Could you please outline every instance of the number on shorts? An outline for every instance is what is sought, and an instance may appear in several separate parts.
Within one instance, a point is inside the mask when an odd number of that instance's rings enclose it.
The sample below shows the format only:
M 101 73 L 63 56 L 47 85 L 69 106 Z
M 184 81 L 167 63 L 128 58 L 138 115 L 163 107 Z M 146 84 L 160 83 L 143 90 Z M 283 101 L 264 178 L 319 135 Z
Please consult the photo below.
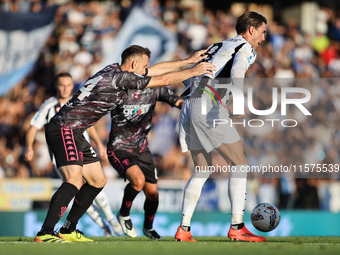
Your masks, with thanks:
M 87 81 L 87 83 L 82 86 L 80 90 L 81 92 L 78 97 L 78 98 L 80 101 L 89 96 L 90 96 L 92 90 L 96 85 L 103 77 L 102 76 L 98 76 L 95 78 Z
M 158 178 L 157 171 L 156 167 L 154 170 L 155 174 L 155 178 L 157 181 Z
M 90 149 L 91 153 L 92 153 L 93 157 L 97 157 L 97 153 L 95 151 L 92 147 L 91 145 Z

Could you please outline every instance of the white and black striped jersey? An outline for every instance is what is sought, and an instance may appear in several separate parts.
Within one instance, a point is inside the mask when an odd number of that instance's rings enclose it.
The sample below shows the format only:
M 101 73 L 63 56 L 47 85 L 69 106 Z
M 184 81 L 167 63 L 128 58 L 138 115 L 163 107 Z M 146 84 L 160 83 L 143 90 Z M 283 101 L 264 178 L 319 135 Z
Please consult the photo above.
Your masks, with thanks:
M 247 70 L 254 62 L 256 58 L 256 53 L 252 46 L 240 35 L 238 35 L 234 38 L 228 39 L 221 42 L 216 43 L 210 46 L 208 52 L 206 53 L 207 57 L 202 61 L 205 61 L 214 64 L 217 70 L 213 71 L 213 75 L 206 74 L 195 79 L 199 78 L 199 80 L 204 76 L 213 79 L 218 78 L 224 79 L 222 78 L 230 79 L 230 82 L 235 85 L 239 82 L 243 83 L 243 79 Z M 187 86 L 186 91 L 183 92 L 182 97 L 186 97 L 191 95 L 195 89 L 194 84 L 195 77 L 183 83 Z
M 35 114 L 31 120 L 30 125 L 36 127 L 39 131 L 45 125 L 49 123 L 52 117 L 60 110 L 62 106 L 58 100 L 55 96 L 53 96 L 44 101 L 43 103 Z M 89 135 L 85 130 L 84 135 L 87 141 L 90 142 L 90 137 Z M 54 160 L 52 159 L 53 163 L 55 164 Z
M 31 120 L 30 124 L 40 130 L 44 125 L 48 124 L 51 118 L 60 110 L 61 106 L 58 100 L 55 96 L 53 96 L 43 102 L 43 103 L 35 114 Z

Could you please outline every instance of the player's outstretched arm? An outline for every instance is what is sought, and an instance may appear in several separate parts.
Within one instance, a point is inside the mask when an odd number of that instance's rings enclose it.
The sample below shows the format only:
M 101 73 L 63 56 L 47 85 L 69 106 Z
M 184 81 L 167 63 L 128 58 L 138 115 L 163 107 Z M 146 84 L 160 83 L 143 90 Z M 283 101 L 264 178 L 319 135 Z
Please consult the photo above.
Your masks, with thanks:
M 34 154 L 33 145 L 35 138 L 35 136 L 38 130 L 39 129 L 33 126 L 30 126 L 30 127 L 27 132 L 26 137 L 26 147 L 25 160 L 27 161 L 31 161 L 33 158 Z
M 204 74 L 208 74 L 213 75 L 213 71 L 215 71 L 216 70 L 214 65 L 210 63 L 204 62 L 203 62 L 190 69 L 185 70 L 176 72 L 172 72 L 164 74 L 159 76 L 151 77 L 151 79 L 149 83 L 146 87 L 147 88 L 164 86 L 168 86 L 168 85 L 177 83 L 192 77 L 199 76 Z
M 172 72 L 187 65 L 192 65 L 197 63 L 208 56 L 204 54 L 209 50 L 207 49 L 204 50 L 201 50 L 196 52 L 190 57 L 189 58 L 177 61 L 171 61 L 158 63 L 148 68 L 148 76 L 157 76 L 170 72 Z
M 157 101 L 165 102 L 171 106 L 176 108 L 181 109 L 184 102 L 181 98 L 170 89 L 166 87 L 157 87 L 158 95 Z

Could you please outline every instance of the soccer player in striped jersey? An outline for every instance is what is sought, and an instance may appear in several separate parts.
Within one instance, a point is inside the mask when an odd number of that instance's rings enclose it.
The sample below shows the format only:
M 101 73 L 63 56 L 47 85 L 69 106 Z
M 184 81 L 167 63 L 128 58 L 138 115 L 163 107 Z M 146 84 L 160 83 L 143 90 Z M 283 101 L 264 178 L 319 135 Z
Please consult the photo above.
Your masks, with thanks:
M 208 166 L 212 166 L 212 157 L 211 152 L 214 148 L 225 160 L 229 166 L 233 166 L 237 170 L 230 173 L 228 190 L 231 207 L 231 226 L 227 236 L 232 240 L 236 240 L 260 242 L 267 241 L 264 237 L 257 236 L 248 231 L 244 225 L 243 215 L 245 206 L 247 173 L 242 171 L 248 166 L 248 162 L 244 155 L 243 146 L 238 133 L 234 126 L 228 125 L 214 125 L 216 119 L 225 119 L 230 123 L 229 111 L 227 107 L 218 107 L 206 99 L 206 116 L 201 111 L 203 105 L 202 96 L 204 91 L 214 91 L 214 81 L 222 78 L 243 89 L 243 83 L 246 72 L 256 59 L 256 54 L 255 50 L 261 42 L 265 40 L 266 27 L 267 19 L 256 12 L 246 12 L 237 19 L 236 28 L 238 35 L 234 38 L 210 45 L 205 61 L 212 63 L 217 67 L 212 75 L 203 75 L 189 81 L 189 85 L 184 94 L 186 98 L 179 117 L 180 127 L 179 135 L 182 152 L 190 150 L 196 170 L 201 169 L 208 169 Z M 182 241 L 195 242 L 190 232 L 190 222 L 204 183 L 210 175 L 210 171 L 195 171 L 185 188 L 183 202 L 181 223 L 175 236 L 175 240 Z M 229 91 L 224 88 L 217 91 L 224 104 L 229 98 Z M 200 84 L 194 84 L 196 79 Z M 240 118 L 245 116 L 237 116 Z

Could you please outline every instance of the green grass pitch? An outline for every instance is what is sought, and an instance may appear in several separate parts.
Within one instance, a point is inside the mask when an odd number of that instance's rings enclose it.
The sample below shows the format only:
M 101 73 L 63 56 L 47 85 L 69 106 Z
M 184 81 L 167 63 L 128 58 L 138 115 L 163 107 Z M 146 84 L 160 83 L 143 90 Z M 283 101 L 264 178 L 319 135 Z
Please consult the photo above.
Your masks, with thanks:
M 0 237 L 0 254 L 7 255 L 25 254 L 26 255 L 64 255 L 68 254 L 77 255 L 103 255 L 107 254 L 114 255 L 122 254 L 126 255 L 145 254 L 151 255 L 156 254 L 173 254 L 177 255 L 186 254 L 203 254 L 207 255 L 228 254 L 235 255 L 244 254 L 251 255 L 280 254 L 285 255 L 306 254 L 310 255 L 315 254 L 340 254 L 340 237 L 286 237 L 268 238 L 268 242 L 262 243 L 231 242 L 227 237 L 196 237 L 197 243 L 190 243 L 176 242 L 172 237 L 166 237 L 165 240 L 153 241 L 144 237 L 131 238 L 123 237 L 117 237 L 107 238 L 97 237 L 93 238 L 94 242 L 90 243 L 71 243 L 67 244 L 49 243 L 34 243 L 33 238 L 21 237 Z

